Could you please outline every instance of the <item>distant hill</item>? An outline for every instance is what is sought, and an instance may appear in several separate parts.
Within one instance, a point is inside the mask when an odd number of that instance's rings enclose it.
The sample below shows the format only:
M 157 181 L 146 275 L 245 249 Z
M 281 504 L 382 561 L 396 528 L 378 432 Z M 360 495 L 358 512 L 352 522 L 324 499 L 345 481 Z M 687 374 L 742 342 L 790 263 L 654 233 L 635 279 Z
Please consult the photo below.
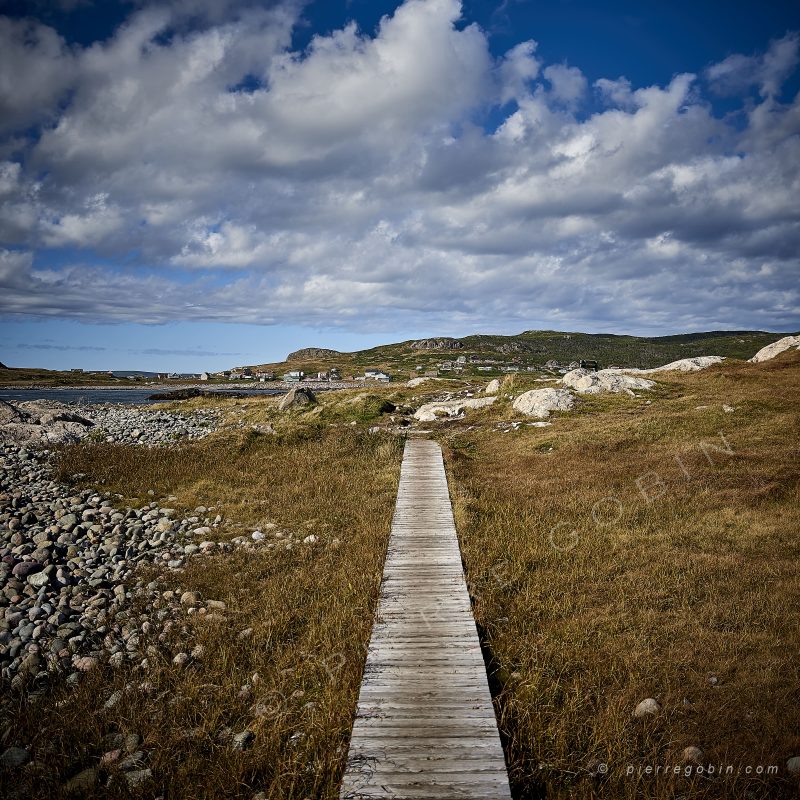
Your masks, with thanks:
M 299 361 L 304 361 L 318 359 L 323 359 L 342 356 L 344 354 L 333 349 L 309 347 L 310 348 L 304 348 L 288 354 L 286 358 L 286 362 Z
M 0 369 L 11 369 L 9 368 L 1 362 L 0 363 Z
M 550 361 L 566 364 L 583 359 L 597 360 L 601 366 L 611 366 L 651 368 L 682 358 L 706 355 L 719 355 L 731 358 L 748 359 L 762 347 L 788 334 L 760 331 L 714 331 L 655 337 L 642 337 L 601 333 L 595 334 L 541 330 L 530 330 L 514 335 L 479 334 L 463 337 L 434 337 L 384 345 L 348 354 L 325 348 L 307 348 L 290 353 L 286 361 L 252 366 L 278 371 L 289 368 L 313 372 L 337 366 L 344 375 L 357 374 L 367 368 L 379 368 L 398 376 L 433 370 L 442 362 L 464 357 L 467 362 L 464 368 L 465 374 L 478 374 L 478 366 L 499 369 L 504 366 L 539 367 Z
M 11 386 L 24 387 L 28 385 L 45 386 L 53 386 L 112 385 L 119 381 L 107 373 L 79 372 L 68 370 L 61 371 L 19 367 L 15 368 L 8 368 L 0 363 L 0 386 Z

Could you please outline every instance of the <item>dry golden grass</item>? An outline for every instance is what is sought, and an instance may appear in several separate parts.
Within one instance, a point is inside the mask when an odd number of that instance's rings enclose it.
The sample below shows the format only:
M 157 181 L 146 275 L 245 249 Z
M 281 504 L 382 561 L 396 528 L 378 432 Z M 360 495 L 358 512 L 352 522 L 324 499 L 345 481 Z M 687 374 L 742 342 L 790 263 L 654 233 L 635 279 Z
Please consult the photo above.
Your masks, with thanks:
M 504 402 L 443 431 L 460 540 L 477 619 L 492 658 L 498 708 L 515 797 L 690 798 L 756 798 L 797 796 L 798 780 L 787 777 L 786 758 L 800 754 L 800 639 L 798 632 L 800 529 L 800 462 L 798 458 L 800 359 L 796 354 L 759 365 L 733 363 L 692 375 L 663 375 L 664 385 L 646 398 L 585 398 L 577 412 L 559 417 L 551 428 L 524 428 L 503 434 L 487 423 L 512 413 Z M 713 765 L 779 765 L 779 776 L 696 777 L 627 774 L 629 767 L 679 765 L 686 746 L 699 746 Z M 634 707 L 645 697 L 655 697 L 663 708 L 659 715 L 642 721 L 632 718 Z M 609 767 L 606 776 L 592 777 L 601 762 Z M 485 424 L 471 431 L 466 426 L 482 419 Z
M 282 436 L 220 436 L 174 450 L 152 450 L 110 445 L 89 445 L 65 450 L 61 467 L 65 475 L 83 471 L 106 489 L 141 498 L 152 488 L 158 497 L 174 493 L 178 505 L 217 504 L 231 521 L 250 526 L 271 520 L 286 529 L 320 536 L 317 545 L 196 558 L 182 575 L 167 575 L 164 589 L 192 590 L 227 604 L 224 623 L 188 616 L 169 647 L 150 657 L 148 671 L 101 669 L 89 674 L 75 691 L 59 688 L 33 705 L 21 701 L 15 713 L 16 739 L 30 743 L 36 765 L 25 770 L 22 789 L 34 798 L 62 796 L 64 782 L 81 769 L 98 765 L 108 733 L 139 733 L 154 779 L 140 790 L 131 793 L 119 780 L 106 787 L 107 772 L 92 797 L 247 798 L 262 790 L 270 798 L 334 798 L 337 794 L 379 585 L 399 471 L 402 442 L 392 437 L 340 429 Z M 236 752 L 217 737 L 225 728 L 253 730 L 257 736 L 251 750 Z M 199 665 L 186 670 L 171 665 L 172 654 L 203 644 L 206 652 Z M 134 687 L 116 708 L 102 709 L 110 693 L 127 685 Z M 247 700 L 237 695 L 255 672 L 260 679 Z M 245 628 L 253 628 L 253 636 L 242 642 L 236 635 Z
M 515 418 L 508 395 L 543 386 L 522 375 L 506 381 L 498 402 L 459 421 L 433 424 L 445 447 L 459 535 L 478 622 L 487 649 L 515 798 L 759 798 L 796 796 L 798 786 L 785 775 L 785 760 L 800 753 L 800 648 L 796 618 L 800 589 L 797 567 L 800 524 L 797 396 L 800 382 L 800 356 L 786 356 L 763 365 L 727 364 L 698 374 L 665 376 L 658 389 L 640 398 L 592 396 L 549 428 L 499 432 L 494 423 Z M 20 701 L 15 718 L 20 740 L 31 742 L 36 765 L 24 771 L 24 787 L 34 797 L 58 797 L 65 780 L 82 768 L 97 765 L 109 732 L 140 733 L 155 779 L 134 796 L 177 798 L 249 797 L 258 790 L 273 798 L 336 798 L 395 499 L 401 440 L 363 434 L 363 426 L 387 421 L 381 402 L 418 405 L 443 387 L 424 385 L 412 390 L 389 386 L 321 395 L 318 407 L 278 414 L 275 399 L 193 400 L 175 408 L 216 405 L 226 411 L 227 428 L 206 440 L 170 451 L 98 444 L 71 448 L 64 454 L 63 473 L 88 472 L 90 482 L 139 502 L 174 495 L 179 509 L 212 504 L 224 511 L 229 537 L 269 522 L 322 539 L 312 548 L 237 553 L 196 560 L 182 575 L 169 577 L 164 588 L 194 590 L 227 604 L 226 622 L 214 624 L 190 615 L 167 651 L 152 657 L 149 672 L 97 670 L 72 692 L 59 688 L 33 706 Z M 678 765 L 686 746 L 701 746 L 712 765 L 779 765 L 779 776 L 693 777 L 637 774 L 638 767 Z M 257 732 L 254 748 L 239 754 L 217 738 L 221 731 L 247 728 Z M 199 667 L 186 671 L 170 665 L 170 655 L 200 643 L 207 651 Z M 643 722 L 632 719 L 633 707 L 645 697 L 657 697 L 663 712 Z M 101 708 L 111 692 L 128 684 L 135 687 L 113 711 Z M 96 797 L 126 797 L 128 790 L 119 782 L 96 789 Z M 237 695 L 254 672 L 261 677 L 248 700 Z M 258 434 L 252 425 L 271 425 L 278 434 Z M 235 633 L 253 627 L 253 638 L 240 642 Z

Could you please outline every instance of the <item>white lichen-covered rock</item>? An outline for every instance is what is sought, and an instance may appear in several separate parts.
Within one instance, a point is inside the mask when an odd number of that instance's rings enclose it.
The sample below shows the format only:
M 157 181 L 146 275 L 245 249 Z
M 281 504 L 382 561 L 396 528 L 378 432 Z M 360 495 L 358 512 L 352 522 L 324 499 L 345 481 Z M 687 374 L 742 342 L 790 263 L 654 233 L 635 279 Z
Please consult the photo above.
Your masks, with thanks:
M 662 708 L 655 698 L 644 698 L 636 707 L 634 711 L 634 716 L 639 719 L 658 714 Z
M 701 370 L 722 362 L 726 358 L 719 356 L 703 356 L 681 359 L 659 367 L 647 369 L 628 369 L 623 371 L 628 373 L 647 374 L 672 371 L 690 372 Z
M 632 394 L 636 391 L 652 389 L 655 383 L 647 379 L 633 376 L 619 370 L 600 370 L 596 372 L 583 369 L 575 369 L 565 374 L 562 379 L 562 383 L 580 394 L 623 393 Z
M 790 349 L 800 349 L 800 336 L 787 336 L 759 350 L 749 361 L 752 363 L 757 363 L 769 360 Z
M 569 411 L 575 406 L 575 397 L 571 392 L 562 389 L 544 388 L 528 391 L 518 396 L 513 403 L 513 407 L 517 412 L 543 419 L 548 417 L 552 411 Z
M 484 390 L 484 394 L 489 395 L 496 395 L 499 391 L 501 383 L 499 379 L 492 379 L 487 385 Z
M 414 414 L 415 419 L 422 422 L 430 422 L 442 417 L 456 417 L 464 411 L 468 409 L 474 409 L 490 405 L 495 402 L 496 396 L 481 398 L 471 398 L 457 399 L 428 403 L 420 407 Z
M 414 388 L 426 382 L 431 381 L 438 380 L 437 378 L 430 376 L 419 376 L 421 377 L 416 377 L 409 380 L 406 385 L 409 388 Z

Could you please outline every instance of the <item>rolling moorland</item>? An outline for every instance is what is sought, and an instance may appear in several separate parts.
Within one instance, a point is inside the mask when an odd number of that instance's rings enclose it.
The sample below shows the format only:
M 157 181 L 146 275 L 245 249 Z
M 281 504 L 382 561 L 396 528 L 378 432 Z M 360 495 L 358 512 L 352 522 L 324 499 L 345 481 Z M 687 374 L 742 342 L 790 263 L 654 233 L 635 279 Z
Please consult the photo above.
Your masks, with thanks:
M 110 442 L 97 435 L 55 449 L 54 476 L 64 497 L 54 525 L 80 549 L 84 535 L 94 543 L 69 562 L 98 572 L 119 547 L 120 529 L 144 530 L 154 549 L 129 578 L 95 577 L 91 593 L 83 583 L 46 589 L 70 594 L 62 613 L 80 608 L 82 632 L 58 628 L 62 641 L 1 696 L 2 746 L 23 749 L 29 762 L 0 776 L 9 797 L 45 796 L 249 798 L 337 798 L 395 497 L 404 430 L 433 437 L 442 443 L 469 589 L 484 650 L 515 798 L 789 799 L 799 787 L 786 765 L 800 754 L 798 647 L 792 609 L 800 599 L 797 571 L 800 469 L 798 458 L 800 353 L 793 349 L 760 364 L 732 358 L 699 371 L 660 373 L 649 390 L 579 396 L 573 409 L 535 422 L 513 405 L 522 392 L 558 384 L 527 372 L 503 378 L 494 404 L 422 423 L 413 414 L 426 402 L 484 396 L 485 379 L 433 380 L 412 387 L 400 383 L 320 394 L 314 402 L 284 406 L 277 398 L 196 398 L 151 409 L 155 414 L 209 414 L 220 422 L 201 439 L 150 448 L 144 439 Z M 36 498 L 53 488 L 48 482 L 14 500 L 9 519 L 24 519 L 32 502 L 43 526 L 52 512 Z M 26 544 L 28 522 L 14 525 L 25 560 L 58 542 Z M 696 762 L 735 767 L 732 775 L 685 773 Z M 645 699 L 653 710 L 638 719 L 634 712 Z
M 310 347 L 291 353 L 285 361 L 243 366 L 272 371 L 279 375 L 287 370 L 301 370 L 309 374 L 337 367 L 344 376 L 368 369 L 382 369 L 392 375 L 403 377 L 435 369 L 442 360 L 464 356 L 497 363 L 491 366 L 510 365 L 540 367 L 551 360 L 566 364 L 579 359 L 596 359 L 602 367 L 614 364 L 627 367 L 652 368 L 681 358 L 709 355 L 746 359 L 760 348 L 784 335 L 761 331 L 715 331 L 659 337 L 646 337 L 549 331 L 528 331 L 515 335 L 476 335 L 460 338 L 440 337 L 389 344 L 345 354 L 328 348 Z M 134 379 L 116 378 L 101 372 L 80 372 L 8 367 L 0 362 L 0 386 L 126 386 L 141 382 Z M 474 363 L 466 365 L 464 374 L 477 376 L 482 374 Z
M 434 369 L 444 359 L 454 359 L 460 356 L 494 362 L 498 369 L 501 364 L 523 367 L 540 367 L 552 359 L 564 364 L 581 359 L 597 360 L 602 367 L 614 364 L 627 367 L 650 368 L 684 358 L 708 355 L 745 359 L 764 346 L 784 335 L 760 331 L 716 331 L 657 337 L 642 337 L 607 334 L 547 331 L 527 331 L 516 335 L 474 335 L 461 338 L 439 337 L 401 342 L 349 353 L 313 347 L 303 349 L 289 355 L 285 361 L 252 366 L 279 372 L 289 369 L 300 370 L 311 373 L 337 365 L 343 376 L 367 368 L 384 369 L 388 374 L 404 377 Z M 464 374 L 478 376 L 477 363 L 465 365 Z

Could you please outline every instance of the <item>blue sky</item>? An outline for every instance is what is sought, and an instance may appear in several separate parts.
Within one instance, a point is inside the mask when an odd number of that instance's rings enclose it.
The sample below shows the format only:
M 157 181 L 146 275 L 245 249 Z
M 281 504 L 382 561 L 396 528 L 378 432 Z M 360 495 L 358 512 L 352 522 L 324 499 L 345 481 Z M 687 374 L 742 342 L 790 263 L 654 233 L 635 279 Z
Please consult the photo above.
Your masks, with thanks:
M 213 2 L 209 0 L 109 3 L 62 1 L 0 4 L 0 361 L 15 366 L 200 370 L 281 359 L 290 350 L 313 344 L 347 350 L 432 334 L 507 333 L 534 328 L 659 334 L 724 328 L 793 331 L 800 327 L 800 221 L 796 188 L 800 180 L 800 7 L 797 3 L 711 2 L 548 2 L 470 0 Z

